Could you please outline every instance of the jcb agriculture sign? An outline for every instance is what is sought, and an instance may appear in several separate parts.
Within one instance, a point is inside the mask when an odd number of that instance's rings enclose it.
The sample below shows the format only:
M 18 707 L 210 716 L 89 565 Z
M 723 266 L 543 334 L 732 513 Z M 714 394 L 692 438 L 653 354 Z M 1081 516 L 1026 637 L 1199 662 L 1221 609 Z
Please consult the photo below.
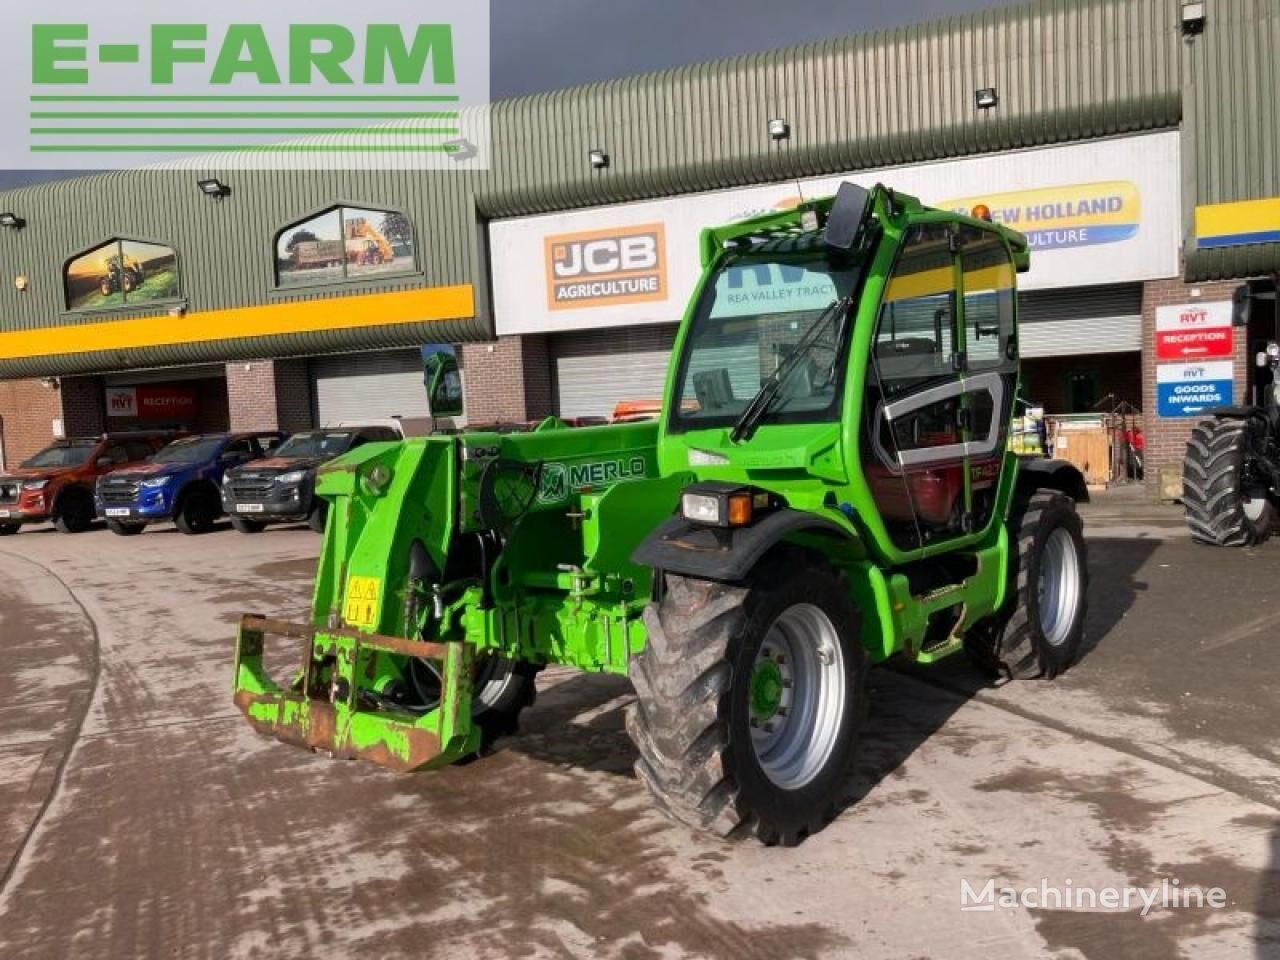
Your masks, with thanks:
M 661 222 L 628 228 L 553 236 L 545 238 L 549 308 L 555 310 L 620 305 L 666 299 L 666 278 L 665 229 Z
M 448 168 L 488 164 L 488 1 L 388 0 L 375 4 L 312 0 L 300 5 L 231 0 L 207 5 L 177 5 L 159 0 L 127 0 L 107 5 L 87 0 L 61 0 L 56 4 L 9 4 L 6 25 L 16 51 L 0 67 L 6 93 L 0 108 L 6 136 L 0 143 L 0 168 L 118 169 L 187 156 L 214 154 L 207 163 L 217 168 Z

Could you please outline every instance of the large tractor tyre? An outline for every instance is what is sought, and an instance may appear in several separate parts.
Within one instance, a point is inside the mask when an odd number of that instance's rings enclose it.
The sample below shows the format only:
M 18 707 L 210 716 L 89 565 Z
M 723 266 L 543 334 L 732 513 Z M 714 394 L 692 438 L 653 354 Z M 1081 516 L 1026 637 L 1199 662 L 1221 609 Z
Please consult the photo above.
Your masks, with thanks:
M 1083 535 L 1083 525 L 1071 498 L 1057 491 L 1038 489 L 1023 507 L 1011 517 L 1010 526 L 1016 549 L 1010 574 L 1008 607 L 1004 615 L 978 627 L 966 641 L 973 658 L 1012 679 L 1050 679 L 1067 669 L 1077 659 L 1084 638 L 1088 582 L 1087 551 Z
M 860 619 L 842 584 L 825 570 L 797 562 L 787 572 L 773 564 L 742 587 L 667 575 L 665 597 L 645 611 L 648 640 L 645 650 L 631 659 L 629 672 L 638 697 L 627 713 L 627 729 L 640 754 L 634 768 L 664 813 L 683 824 L 727 838 L 752 834 L 766 844 L 796 845 L 831 821 L 847 798 L 847 785 L 865 709 L 865 656 L 860 643 Z
M 245 534 L 256 534 L 260 533 L 264 530 L 266 525 L 261 522 L 252 520 L 233 514 L 230 518 L 231 525 L 237 532 Z
M 312 531 L 322 534 L 325 532 L 328 512 L 328 503 L 322 500 L 317 500 L 311 512 L 307 518 L 307 525 Z
M 213 530 L 222 511 L 216 492 L 208 488 L 198 487 L 189 491 L 183 499 L 175 517 L 175 525 L 180 532 L 187 536 L 204 534 Z
M 107 520 L 106 524 L 109 531 L 117 536 L 130 537 L 141 534 L 145 529 L 145 524 L 124 522 L 116 520 Z
M 95 507 L 92 497 L 88 492 L 78 488 L 73 488 L 64 492 L 58 499 L 54 513 L 54 526 L 60 533 L 83 533 L 91 528 L 95 515 Z
M 3 523 L 5 524 L 0 524 L 0 537 L 6 537 L 15 535 L 19 533 L 21 528 L 20 524 Z
M 1201 422 L 1195 427 L 1188 442 L 1183 471 L 1183 497 L 1186 521 L 1193 540 L 1208 545 L 1238 547 L 1260 544 L 1269 538 L 1276 521 L 1276 509 L 1269 496 L 1268 486 L 1249 460 L 1249 431 L 1255 428 L 1247 421 L 1214 419 Z

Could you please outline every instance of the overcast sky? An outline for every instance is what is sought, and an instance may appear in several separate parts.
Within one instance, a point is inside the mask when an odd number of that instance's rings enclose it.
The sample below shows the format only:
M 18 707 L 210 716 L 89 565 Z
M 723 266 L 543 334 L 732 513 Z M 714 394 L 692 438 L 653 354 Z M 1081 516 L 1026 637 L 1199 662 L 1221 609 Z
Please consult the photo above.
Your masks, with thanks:
M 997 0 L 644 0 L 492 0 L 491 96 L 496 100 L 708 60 L 921 21 L 998 5 Z M 27 171 L 0 171 L 0 190 L 50 177 Z

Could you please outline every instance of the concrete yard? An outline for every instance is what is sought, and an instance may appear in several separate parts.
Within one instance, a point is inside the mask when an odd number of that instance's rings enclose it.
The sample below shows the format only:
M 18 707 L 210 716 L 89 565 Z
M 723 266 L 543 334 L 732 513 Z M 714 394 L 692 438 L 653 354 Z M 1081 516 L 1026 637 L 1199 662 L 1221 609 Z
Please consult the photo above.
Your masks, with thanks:
M 624 681 L 548 670 L 521 732 L 485 760 L 413 777 L 306 753 L 254 735 L 230 703 L 233 627 L 241 611 L 304 618 L 318 537 L 303 528 L 189 538 L 161 528 L 127 541 L 100 530 L 76 537 L 35 529 L 0 543 L 0 954 L 3 958 L 470 957 L 949 957 L 1280 957 L 1280 677 L 1280 541 L 1247 551 L 1210 551 L 1188 541 L 1177 509 L 1147 505 L 1135 490 L 1120 490 L 1085 508 L 1091 565 L 1090 653 L 1058 682 L 988 687 L 966 662 L 875 670 L 854 806 L 796 850 L 720 844 L 666 823 L 630 772 L 633 754 L 621 721 L 630 690 Z M 991 879 L 997 888 L 1055 887 L 1222 888 L 1223 908 L 1027 906 L 961 911 L 962 880 L 978 891 Z

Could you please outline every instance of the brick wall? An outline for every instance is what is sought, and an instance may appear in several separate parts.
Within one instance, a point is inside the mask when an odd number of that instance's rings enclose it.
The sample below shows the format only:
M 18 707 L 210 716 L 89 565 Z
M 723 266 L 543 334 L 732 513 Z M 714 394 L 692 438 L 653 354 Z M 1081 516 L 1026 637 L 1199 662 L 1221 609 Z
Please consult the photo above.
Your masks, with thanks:
M 474 425 L 526 422 L 550 415 L 553 409 L 553 389 L 547 337 L 536 335 L 502 337 L 493 342 L 464 344 L 460 355 L 463 372 L 465 412 L 468 422 Z
M 291 432 L 312 427 L 310 389 L 305 360 L 277 360 L 227 363 L 227 391 L 231 430 L 237 431 L 282 429 Z
M 49 444 L 53 439 L 53 421 L 62 415 L 61 397 L 59 391 L 44 386 L 37 380 L 0 382 L 0 443 L 3 455 L 0 469 L 11 469 Z
M 62 377 L 60 391 L 66 436 L 70 438 L 79 437 L 84 438 L 98 436 L 107 431 L 107 419 L 105 415 L 105 395 L 102 378 L 94 376 Z
M 1178 278 L 1144 283 L 1143 310 L 1143 410 L 1147 411 L 1145 436 L 1146 442 L 1146 463 L 1145 478 L 1148 494 L 1154 499 L 1161 497 L 1161 473 L 1180 477 L 1186 442 L 1197 418 L 1162 418 L 1157 415 L 1155 325 L 1156 310 L 1159 306 L 1229 301 L 1240 283 L 1236 281 L 1223 283 L 1185 284 Z M 1248 349 L 1247 338 L 1243 329 L 1235 329 L 1234 334 L 1234 403 L 1247 403 Z
M 315 425 L 313 419 L 311 388 L 307 361 L 303 359 L 274 360 L 277 421 L 276 428 L 290 433 L 311 428 Z

